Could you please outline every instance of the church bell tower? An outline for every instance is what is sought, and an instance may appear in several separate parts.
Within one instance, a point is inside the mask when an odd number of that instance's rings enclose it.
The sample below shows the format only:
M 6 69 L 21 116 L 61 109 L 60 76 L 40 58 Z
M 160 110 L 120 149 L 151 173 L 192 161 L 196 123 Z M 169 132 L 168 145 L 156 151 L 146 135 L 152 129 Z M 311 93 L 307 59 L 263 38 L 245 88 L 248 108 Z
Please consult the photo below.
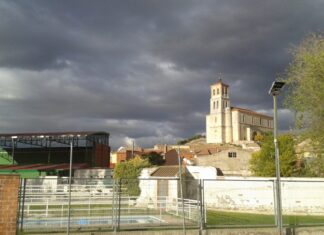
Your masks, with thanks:
M 210 107 L 210 114 L 206 116 L 206 139 L 207 143 L 227 143 L 232 142 L 232 127 L 231 112 L 229 96 L 229 86 L 223 83 L 221 79 L 211 86 Z

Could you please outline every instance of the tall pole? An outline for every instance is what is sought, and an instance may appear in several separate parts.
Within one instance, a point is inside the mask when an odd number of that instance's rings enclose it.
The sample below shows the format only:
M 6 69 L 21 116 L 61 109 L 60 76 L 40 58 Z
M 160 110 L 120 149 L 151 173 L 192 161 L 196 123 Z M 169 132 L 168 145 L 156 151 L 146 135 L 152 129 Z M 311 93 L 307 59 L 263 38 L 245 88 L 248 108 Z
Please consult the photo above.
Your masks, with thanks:
M 14 138 L 12 138 L 12 165 L 14 165 L 14 157 L 15 143 Z
M 186 231 L 185 218 L 184 201 L 183 195 L 182 182 L 182 168 L 180 152 L 180 148 L 178 145 L 178 151 L 177 149 L 178 157 L 179 173 L 180 189 L 180 195 L 182 203 L 182 207 L 183 221 L 183 234 L 186 235 Z
M 70 233 L 70 225 L 71 209 L 71 188 L 72 172 L 72 168 L 73 152 L 73 139 L 70 143 L 70 157 L 69 174 L 69 187 L 68 204 L 68 220 L 67 231 L 67 235 L 71 234 Z
M 282 226 L 283 228 L 282 221 L 282 210 L 281 193 L 281 189 L 280 170 L 279 151 L 277 136 L 277 96 L 273 94 L 274 112 L 274 137 L 275 157 L 276 177 L 277 184 L 276 182 L 276 211 L 277 219 L 276 217 L 277 222 L 278 234 L 282 235 Z

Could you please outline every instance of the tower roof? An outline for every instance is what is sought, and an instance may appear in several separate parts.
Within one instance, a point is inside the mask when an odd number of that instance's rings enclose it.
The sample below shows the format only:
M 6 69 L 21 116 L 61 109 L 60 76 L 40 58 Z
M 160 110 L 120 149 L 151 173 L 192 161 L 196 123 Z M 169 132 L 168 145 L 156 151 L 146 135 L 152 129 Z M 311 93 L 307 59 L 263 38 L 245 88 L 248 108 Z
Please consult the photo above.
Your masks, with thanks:
M 224 83 L 223 83 L 222 79 L 220 79 L 215 83 L 212 85 L 216 85 L 220 84 L 224 86 L 229 87 L 229 85 L 228 85 Z

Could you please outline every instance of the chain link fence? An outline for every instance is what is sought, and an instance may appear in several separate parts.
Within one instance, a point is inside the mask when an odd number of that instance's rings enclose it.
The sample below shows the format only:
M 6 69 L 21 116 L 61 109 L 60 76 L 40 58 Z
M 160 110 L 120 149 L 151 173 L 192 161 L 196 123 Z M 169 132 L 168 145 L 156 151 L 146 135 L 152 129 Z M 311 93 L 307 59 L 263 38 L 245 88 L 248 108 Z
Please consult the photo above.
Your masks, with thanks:
M 182 185 L 178 179 L 91 179 L 73 178 L 71 183 L 71 205 L 69 208 L 69 183 L 67 178 L 46 178 L 36 179 L 22 179 L 19 194 L 19 216 L 18 225 L 19 231 L 30 232 L 49 232 L 66 231 L 69 223 L 71 232 L 76 231 L 114 231 L 140 229 L 162 229 L 166 228 L 205 229 L 216 227 L 275 227 L 275 209 L 276 205 L 275 196 L 275 183 L 273 179 L 247 179 L 183 180 Z M 324 192 L 324 181 L 307 179 L 300 180 L 294 179 L 288 180 L 282 179 L 283 222 L 285 226 L 324 225 L 324 200 L 322 196 Z M 183 198 L 180 197 L 180 187 L 182 187 Z

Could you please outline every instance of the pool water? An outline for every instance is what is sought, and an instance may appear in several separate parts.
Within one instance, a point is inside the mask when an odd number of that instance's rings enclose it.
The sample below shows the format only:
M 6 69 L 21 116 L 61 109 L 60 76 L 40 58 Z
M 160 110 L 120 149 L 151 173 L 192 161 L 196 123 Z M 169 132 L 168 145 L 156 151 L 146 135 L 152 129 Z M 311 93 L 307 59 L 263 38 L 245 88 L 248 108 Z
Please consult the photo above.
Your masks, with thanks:
M 47 218 L 45 219 L 25 219 L 23 222 L 23 228 L 48 227 L 66 227 L 68 222 L 66 218 Z M 77 217 L 79 218 L 72 217 L 70 220 L 70 226 L 82 226 L 105 225 L 112 225 L 113 223 L 112 217 L 89 217 L 83 218 Z M 135 215 L 133 216 L 124 216 L 120 217 L 120 224 L 147 224 L 166 223 L 166 222 L 154 216 L 149 216 Z M 116 223 L 116 218 L 114 222 Z

